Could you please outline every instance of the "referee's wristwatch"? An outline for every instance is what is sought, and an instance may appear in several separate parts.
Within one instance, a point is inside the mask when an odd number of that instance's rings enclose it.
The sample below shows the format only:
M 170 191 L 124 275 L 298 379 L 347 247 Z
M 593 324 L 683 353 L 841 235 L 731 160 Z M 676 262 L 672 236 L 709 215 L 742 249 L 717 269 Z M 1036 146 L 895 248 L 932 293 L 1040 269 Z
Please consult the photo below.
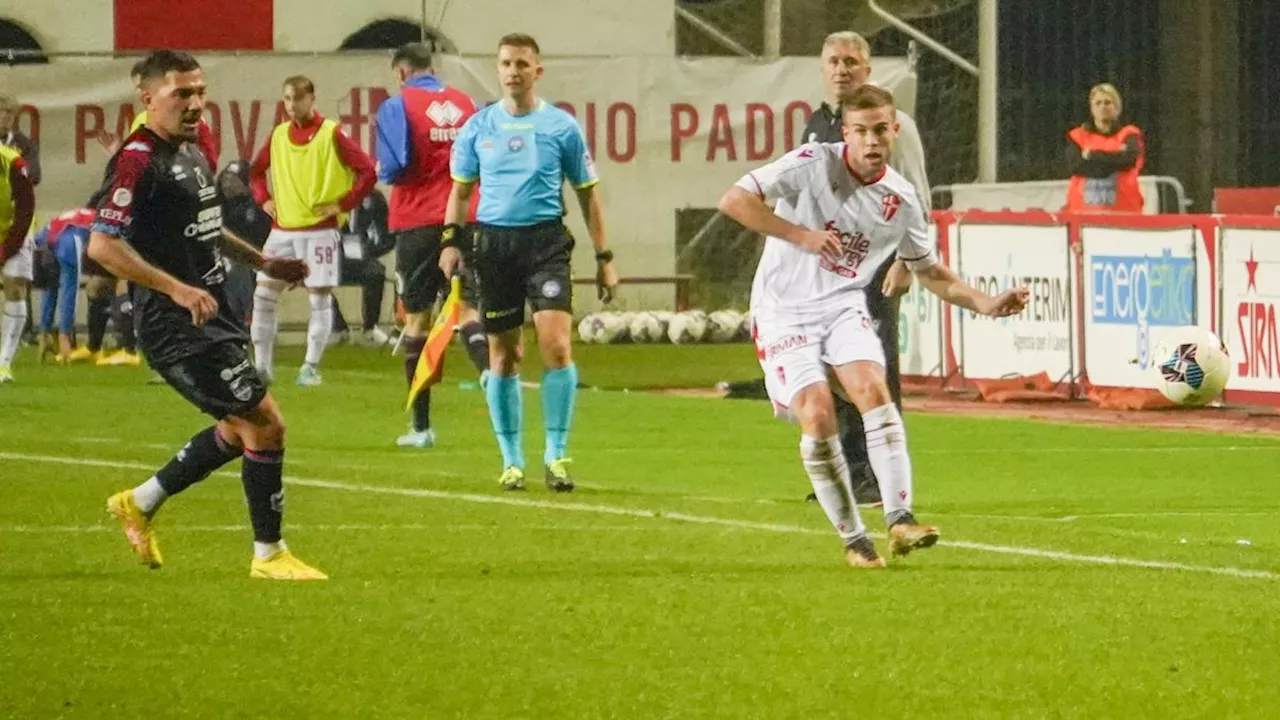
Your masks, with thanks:
M 614 258 L 614 254 L 612 250 L 606 250 L 596 252 L 595 256 L 597 263 L 604 263 L 611 262 Z

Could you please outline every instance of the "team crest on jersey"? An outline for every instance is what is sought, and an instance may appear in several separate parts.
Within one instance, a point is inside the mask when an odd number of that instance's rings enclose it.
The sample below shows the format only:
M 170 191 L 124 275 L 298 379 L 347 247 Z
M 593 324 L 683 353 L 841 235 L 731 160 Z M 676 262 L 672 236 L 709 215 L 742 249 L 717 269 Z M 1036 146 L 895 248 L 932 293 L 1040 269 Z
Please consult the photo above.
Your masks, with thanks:
M 887 193 L 882 200 L 882 214 L 884 222 L 889 222 L 897 213 L 901 205 L 902 200 L 896 193 Z
M 450 101 L 447 100 L 443 102 L 437 101 L 433 101 L 426 110 L 426 114 L 431 121 L 438 126 L 452 126 L 457 124 L 463 117 L 464 112 Z
M 120 208 L 128 207 L 131 203 L 133 198 L 132 193 L 128 188 L 121 187 L 116 189 L 112 196 L 112 204 Z
M 518 152 L 524 148 L 524 141 L 522 137 L 518 136 L 514 136 L 508 140 L 507 146 L 510 152 Z

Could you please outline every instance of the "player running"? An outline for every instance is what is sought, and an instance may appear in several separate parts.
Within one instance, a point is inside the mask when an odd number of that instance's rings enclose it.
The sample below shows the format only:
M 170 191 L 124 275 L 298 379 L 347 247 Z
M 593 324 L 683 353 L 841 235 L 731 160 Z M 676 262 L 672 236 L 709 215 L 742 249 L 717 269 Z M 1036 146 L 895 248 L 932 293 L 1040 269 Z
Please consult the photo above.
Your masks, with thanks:
M 232 460 L 243 457 L 242 478 L 254 535 L 250 577 L 287 580 L 324 579 L 326 575 L 294 558 L 282 539 L 284 422 L 279 408 L 250 363 L 245 348 L 248 336 L 227 308 L 222 259 L 223 251 L 278 279 L 295 284 L 305 280 L 307 266 L 301 259 L 265 257 L 243 241 L 223 233 L 219 194 L 205 156 L 183 145 L 194 140 L 205 103 L 206 84 L 199 63 L 187 53 L 162 50 L 152 53 L 140 69 L 142 97 L 148 112 L 147 124 L 127 138 L 118 154 L 111 159 L 103 189 L 97 195 L 97 215 L 90 237 L 89 255 L 129 283 L 141 318 L 139 340 L 151 366 L 186 399 L 218 422 L 195 435 L 156 475 L 133 489 L 109 497 L 108 510 L 119 519 L 134 552 L 148 566 L 158 569 L 163 561 L 154 535 L 154 514 L 166 499 L 200 481 Z
M 537 42 L 526 34 L 510 34 L 499 40 L 498 73 L 505 97 L 482 110 L 465 124 L 454 145 L 450 168 L 454 181 L 447 212 L 440 267 L 446 277 L 454 275 L 463 256 L 459 246 L 473 238 L 459 231 L 477 180 L 483 187 L 474 242 L 474 267 L 484 328 L 489 338 L 490 372 L 485 391 L 495 434 L 502 453 L 504 470 L 498 481 L 504 490 L 524 489 L 520 368 L 526 302 L 530 303 L 545 371 L 541 385 L 546 442 L 544 456 L 546 486 L 555 493 L 573 491 L 566 452 L 579 375 L 571 357 L 571 254 L 574 242 L 563 223 L 562 185 L 566 177 L 576 190 L 596 254 L 598 296 L 608 303 L 618 282 L 612 252 L 608 249 L 596 172 L 581 130 L 573 116 L 537 97 L 534 89 L 542 73 Z
M 867 309 L 865 289 L 874 272 L 895 252 L 918 277 L 924 287 L 944 300 L 977 313 L 998 317 L 1021 313 L 1027 298 L 1026 288 L 1012 289 L 992 298 L 966 284 L 938 258 L 913 186 L 888 165 L 898 127 L 892 93 L 866 84 L 842 104 L 845 143 L 806 143 L 778 160 L 746 175 L 720 199 L 719 210 L 768 239 L 754 279 L 750 303 L 757 351 L 775 413 L 801 425 L 801 459 L 819 501 L 846 546 L 846 560 L 855 567 L 884 567 L 854 503 L 848 464 L 839 439 L 831 389 L 831 378 L 861 412 L 870 462 L 881 488 L 891 555 L 899 555 L 935 544 L 939 535 L 936 527 L 918 524 L 912 513 L 912 475 L 903 422 L 886 385 L 884 352 Z M 765 203 L 777 200 L 775 211 Z
M 28 236 L 34 216 L 35 206 L 34 186 L 28 176 L 26 162 L 16 150 L 6 145 L 0 145 L 0 274 L 4 281 L 4 295 L 3 314 L 0 318 L 0 384 L 10 383 L 14 380 L 11 368 L 27 318 L 27 294 L 34 276 L 33 243 Z
M 445 283 L 439 268 L 442 235 L 445 231 L 445 211 L 452 185 L 449 175 L 450 155 L 460 128 L 477 112 L 474 101 L 463 92 L 442 82 L 434 72 L 431 51 L 425 45 L 414 43 L 400 47 L 392 58 L 392 68 L 402 91 L 381 105 L 376 118 L 379 179 L 391 185 L 388 229 L 395 234 L 397 287 L 407 315 L 403 335 L 405 377 L 410 386 L 427 338 L 431 307 Z M 399 447 L 431 448 L 437 440 L 430 421 L 430 388 L 422 389 L 414 400 L 410 429 L 395 441 Z M 474 310 L 460 322 L 460 334 L 467 339 L 479 334 L 479 342 L 467 344 L 474 363 L 479 353 L 487 356 L 487 340 L 478 329 Z
M 318 367 L 333 330 L 332 288 L 339 285 L 341 253 L 340 225 L 376 183 L 373 161 L 332 121 L 315 112 L 315 86 L 306 76 L 292 76 L 283 81 L 283 101 L 291 119 L 278 125 L 251 165 L 250 186 L 255 200 L 276 223 L 264 247 L 265 254 L 304 260 L 312 270 L 306 282 L 310 306 L 305 359 L 296 376 L 298 386 L 317 386 L 323 383 Z M 286 285 L 260 271 L 255 289 L 251 330 L 258 373 L 270 384 L 275 344 L 278 329 L 277 302 Z

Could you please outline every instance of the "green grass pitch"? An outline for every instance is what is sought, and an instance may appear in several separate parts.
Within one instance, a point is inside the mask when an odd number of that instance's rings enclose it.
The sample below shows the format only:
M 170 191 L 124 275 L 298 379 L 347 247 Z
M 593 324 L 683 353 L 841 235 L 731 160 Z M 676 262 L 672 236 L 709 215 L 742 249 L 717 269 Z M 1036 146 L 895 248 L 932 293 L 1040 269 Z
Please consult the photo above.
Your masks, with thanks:
M 298 556 L 332 575 L 325 584 L 270 583 L 248 579 L 251 538 L 236 464 L 166 504 L 158 524 L 166 567 L 154 572 L 137 565 L 103 506 L 108 494 L 142 481 L 207 421 L 166 387 L 147 386 L 145 369 L 38 368 L 26 350 L 15 367 L 18 384 L 0 388 L 0 717 L 824 718 L 829 717 L 1275 717 L 1280 700 L 1280 441 L 1268 438 L 907 414 L 920 517 L 941 526 L 943 542 L 876 573 L 850 570 L 819 507 L 802 501 L 809 488 L 798 462 L 797 430 L 773 420 L 765 402 L 686 398 L 605 389 L 581 392 L 571 444 L 578 492 L 551 496 L 535 471 L 524 495 L 498 491 L 499 460 L 480 392 L 458 387 L 473 376 L 462 354 L 452 354 L 432 412 L 441 444 L 431 451 L 399 451 L 391 445 L 406 420 L 400 358 L 339 346 L 326 357 L 324 387 L 303 390 L 290 384 L 296 356 L 285 350 L 276 391 L 288 421 L 286 536 Z M 582 379 L 601 388 L 708 385 L 758 372 L 748 345 L 723 347 L 579 347 Z M 537 390 L 525 394 L 526 452 L 535 464 L 543 449 Z M 879 511 L 869 511 L 870 528 L 883 531 Z

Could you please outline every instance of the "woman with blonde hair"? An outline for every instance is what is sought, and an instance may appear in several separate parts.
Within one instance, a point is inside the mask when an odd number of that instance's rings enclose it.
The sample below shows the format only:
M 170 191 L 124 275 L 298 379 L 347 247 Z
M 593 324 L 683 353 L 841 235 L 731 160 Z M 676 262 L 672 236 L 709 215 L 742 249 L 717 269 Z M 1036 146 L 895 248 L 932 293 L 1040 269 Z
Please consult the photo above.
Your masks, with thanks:
M 1121 124 L 1122 98 L 1116 88 L 1109 83 L 1101 83 L 1090 89 L 1089 97 L 1091 120 L 1068 131 L 1067 163 L 1071 178 L 1066 209 L 1073 211 L 1112 212 L 1142 212 L 1144 202 L 1138 179 L 1144 164 L 1145 148 L 1141 130 L 1134 124 Z

